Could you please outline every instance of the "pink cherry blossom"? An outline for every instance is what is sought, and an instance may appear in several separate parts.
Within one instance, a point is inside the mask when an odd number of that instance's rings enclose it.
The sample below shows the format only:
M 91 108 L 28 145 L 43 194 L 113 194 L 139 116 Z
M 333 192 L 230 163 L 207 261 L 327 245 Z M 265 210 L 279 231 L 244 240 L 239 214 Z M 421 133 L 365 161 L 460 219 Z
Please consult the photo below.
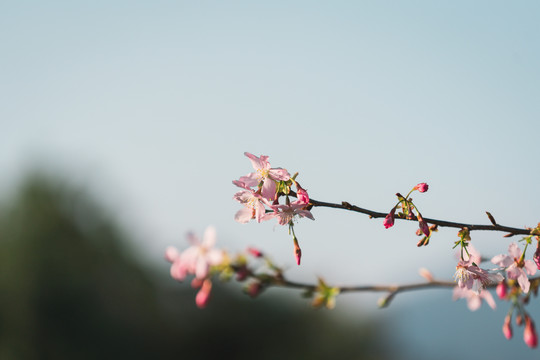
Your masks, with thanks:
M 427 183 L 418 183 L 413 189 L 413 190 L 417 190 L 422 193 L 427 191 L 429 186 L 428 185 Z
M 477 266 L 477 263 L 481 263 L 481 256 L 471 244 L 467 247 L 469 255 L 465 254 L 464 255 L 465 260 L 459 260 L 454 277 L 454 278 L 458 283 L 458 287 L 473 291 L 478 294 L 488 285 L 501 282 L 505 278 L 500 274 L 496 273 L 492 273 Z
M 276 181 L 286 181 L 290 179 L 290 176 L 287 170 L 279 168 L 271 168 L 268 160 L 268 156 L 261 155 L 260 158 L 250 153 L 246 152 L 243 154 L 250 159 L 253 167 L 256 171 L 240 178 L 239 181 L 243 182 L 249 187 L 254 187 L 262 183 L 262 196 L 269 200 L 274 200 L 276 196 Z
M 245 207 L 238 211 L 235 215 L 235 221 L 242 223 L 247 223 L 253 218 L 255 218 L 257 222 L 261 222 L 265 213 L 265 204 L 269 204 L 260 194 L 248 188 L 243 182 L 237 181 L 232 181 L 236 185 L 244 188 L 247 190 L 240 191 L 235 194 L 232 198 L 244 205 Z
M 516 243 L 511 243 L 508 250 L 509 255 L 501 254 L 496 256 L 491 259 L 491 262 L 501 267 L 506 269 L 508 278 L 517 280 L 523 292 L 527 294 L 530 288 L 530 283 L 527 275 L 535 275 L 537 268 L 533 261 L 529 260 L 523 260 L 521 257 L 522 253 Z
M 294 220 L 295 216 L 304 217 L 314 220 L 313 216 L 309 210 L 304 210 L 305 204 L 298 204 L 292 203 L 289 205 L 272 205 L 273 213 L 266 214 L 264 220 L 276 217 L 279 224 L 282 225 L 286 225 Z
M 480 308 L 483 300 L 493 309 L 496 309 L 496 304 L 490 292 L 484 289 L 483 288 L 480 292 L 476 292 L 472 290 L 456 286 L 453 291 L 453 299 L 456 300 L 462 298 L 466 298 L 468 307 L 470 311 L 475 311 Z
M 202 242 L 200 242 L 196 236 L 192 234 L 188 234 L 188 240 L 193 244 L 181 253 L 173 247 L 167 248 L 165 256 L 166 260 L 172 263 L 171 270 L 171 276 L 178 281 L 183 281 L 188 274 L 196 275 L 194 276 L 200 280 L 207 278 L 211 266 L 219 265 L 224 260 L 224 251 L 213 248 L 216 238 L 215 229 L 209 226 L 205 231 Z

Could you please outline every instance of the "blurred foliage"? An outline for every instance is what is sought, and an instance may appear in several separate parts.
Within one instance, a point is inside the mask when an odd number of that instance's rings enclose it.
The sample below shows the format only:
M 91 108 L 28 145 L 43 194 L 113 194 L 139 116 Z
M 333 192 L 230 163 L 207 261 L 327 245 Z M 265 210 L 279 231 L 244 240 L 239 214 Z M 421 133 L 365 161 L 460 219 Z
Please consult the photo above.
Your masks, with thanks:
M 35 173 L 26 178 L 0 208 L 0 341 L 0 359 L 146 359 L 150 358 L 169 359 L 255 359 L 384 359 L 384 348 L 377 340 L 380 329 L 373 325 L 355 325 L 339 323 L 328 316 L 328 312 L 310 310 L 266 293 L 256 301 L 228 292 L 239 288 L 230 285 L 226 288 L 215 285 L 212 301 L 206 310 L 198 310 L 194 303 L 195 291 L 170 279 L 167 272 L 158 275 L 141 266 L 133 255 L 128 236 L 115 224 L 114 219 L 89 196 L 87 192 L 53 178 Z

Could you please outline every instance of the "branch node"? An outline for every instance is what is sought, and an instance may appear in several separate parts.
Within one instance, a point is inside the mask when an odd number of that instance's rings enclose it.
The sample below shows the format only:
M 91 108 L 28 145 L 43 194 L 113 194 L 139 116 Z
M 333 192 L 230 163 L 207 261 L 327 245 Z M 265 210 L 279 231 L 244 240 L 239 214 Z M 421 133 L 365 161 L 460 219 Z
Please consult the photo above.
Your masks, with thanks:
M 342 201 L 342 206 L 343 206 L 348 209 L 350 210 L 352 207 L 353 206 L 349 203 L 345 201 Z
M 494 218 L 490 212 L 486 211 L 486 213 L 491 223 L 495 226 L 497 226 L 497 224 Z

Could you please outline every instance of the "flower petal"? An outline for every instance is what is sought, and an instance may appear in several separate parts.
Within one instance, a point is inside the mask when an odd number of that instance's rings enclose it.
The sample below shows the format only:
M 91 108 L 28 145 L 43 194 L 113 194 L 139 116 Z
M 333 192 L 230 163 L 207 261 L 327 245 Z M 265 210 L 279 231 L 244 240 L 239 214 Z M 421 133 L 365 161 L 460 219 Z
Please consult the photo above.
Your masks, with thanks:
M 165 254 L 165 258 L 168 262 L 172 263 L 179 258 L 180 253 L 179 252 L 175 247 L 170 246 L 168 247 L 167 248 Z
M 245 151 L 244 155 L 249 158 L 252 164 L 252 165 L 255 170 L 261 169 L 265 169 L 266 167 L 268 157 L 266 156 L 261 156 L 261 158 L 258 157 L 250 153 L 246 152 Z
M 276 196 L 276 184 L 274 180 L 270 179 L 265 179 L 262 190 L 262 196 L 269 200 L 274 200 Z
M 514 260 L 507 255 L 503 254 L 499 254 L 501 255 L 494 256 L 491 260 L 491 262 L 495 264 L 505 268 L 508 267 L 514 263 Z
M 537 266 L 536 265 L 533 261 L 529 260 L 526 260 L 524 266 L 525 271 L 530 275 L 534 275 L 535 274 L 537 270 Z
M 495 310 L 496 308 L 496 304 L 492 295 L 489 291 L 485 290 L 481 292 L 480 297 L 483 298 L 490 307 Z
M 474 311 L 478 310 L 481 306 L 481 300 L 480 296 L 473 292 L 470 292 L 467 298 L 467 304 L 470 311 Z
M 521 270 L 520 275 L 517 279 L 518 282 L 522 290 L 525 294 L 529 292 L 530 286 L 530 282 L 528 278 L 524 272 L 522 271 Z
M 269 170 L 269 177 L 272 179 L 280 181 L 280 180 L 285 181 L 289 180 L 290 179 L 290 175 L 286 169 L 278 168 L 274 168 Z
M 516 243 L 511 243 L 509 246 L 508 252 L 511 257 L 514 258 L 519 259 L 521 256 L 521 251 Z

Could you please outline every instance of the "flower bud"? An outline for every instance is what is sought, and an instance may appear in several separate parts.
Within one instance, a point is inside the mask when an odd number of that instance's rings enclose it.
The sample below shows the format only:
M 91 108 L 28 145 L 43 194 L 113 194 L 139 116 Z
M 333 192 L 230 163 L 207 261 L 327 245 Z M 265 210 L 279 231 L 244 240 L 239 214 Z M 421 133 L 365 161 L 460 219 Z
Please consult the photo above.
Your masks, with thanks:
M 209 301 L 212 284 L 210 279 L 207 279 L 203 281 L 201 288 L 197 294 L 196 297 L 195 302 L 196 300 L 196 304 L 200 309 L 205 308 Z
M 498 284 L 496 288 L 496 292 L 499 298 L 503 300 L 506 298 L 508 288 L 505 281 L 502 281 L 502 282 Z
M 248 253 L 255 257 L 259 258 L 263 256 L 263 253 L 259 250 L 256 248 L 252 247 L 248 247 L 247 250 Z
M 424 183 L 419 183 L 412 189 L 417 190 L 422 193 L 427 191 L 428 189 L 428 184 Z
M 296 243 L 295 246 L 295 258 L 298 266 L 299 264 L 300 266 L 301 257 L 302 253 L 300 248 Z
M 430 282 L 434 281 L 433 275 L 431 273 L 428 269 L 424 268 L 420 268 L 419 270 L 419 274 L 423 277 L 428 281 Z
M 253 281 L 255 282 L 250 283 L 245 290 L 248 295 L 253 298 L 254 298 L 260 294 L 260 293 L 263 289 L 262 283 L 258 281 Z
M 384 227 L 387 229 L 393 226 L 394 224 L 395 214 L 396 208 L 395 206 L 385 218 L 383 222 Z
M 248 277 L 249 273 L 249 272 L 246 266 L 243 266 L 236 270 L 236 280 L 239 281 L 243 281 Z
M 516 325 L 518 326 L 522 326 L 523 324 L 523 316 L 519 314 L 517 315 L 516 316 Z
M 536 264 L 538 269 L 540 270 L 540 242 L 538 247 L 537 245 L 537 248 L 534 254 L 533 259 Z
M 297 184 L 297 198 L 296 203 L 299 203 L 308 204 L 310 200 L 309 196 L 306 190 L 300 187 L 298 183 Z
M 538 345 L 538 336 L 536 332 L 534 324 L 532 320 L 529 316 L 526 316 L 525 321 L 526 322 L 524 332 L 524 341 L 527 345 L 528 346 L 532 348 L 536 348 Z
M 419 212 L 417 216 L 419 223 L 419 227 L 425 235 L 425 236 L 429 237 L 430 236 L 430 232 L 429 225 L 425 222 L 420 213 Z
M 504 321 L 502 329 L 504 335 L 506 339 L 510 340 L 512 338 L 513 334 L 513 333 L 511 325 L 511 315 L 507 315 L 504 320 Z

